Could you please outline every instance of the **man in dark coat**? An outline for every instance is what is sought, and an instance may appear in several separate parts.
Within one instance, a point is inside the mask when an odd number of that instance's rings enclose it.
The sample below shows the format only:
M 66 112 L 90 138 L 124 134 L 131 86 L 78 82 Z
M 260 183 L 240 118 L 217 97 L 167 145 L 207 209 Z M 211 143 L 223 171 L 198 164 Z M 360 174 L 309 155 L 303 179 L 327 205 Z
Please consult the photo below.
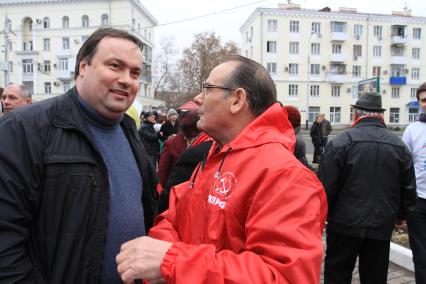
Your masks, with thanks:
M 156 184 L 155 173 L 147 162 L 145 151 L 136 131 L 135 122 L 124 113 L 132 104 L 138 91 L 142 62 L 142 42 L 134 36 L 124 31 L 108 28 L 96 30 L 85 42 L 78 53 L 75 72 L 76 86 L 65 94 L 6 114 L 0 121 L 0 245 L 0 283 L 77 283 L 81 284 L 104 283 L 121 283 L 116 268 L 115 258 L 123 242 L 147 233 L 153 222 L 153 196 Z
M 145 112 L 144 115 L 144 119 L 143 123 L 138 131 L 146 150 L 148 159 L 156 170 L 158 164 L 160 152 L 160 145 L 159 140 L 161 137 L 161 132 L 156 132 L 154 128 L 154 124 L 156 123 L 156 116 L 154 112 Z
M 380 96 L 366 92 L 353 106 L 355 111 L 355 121 L 352 128 L 340 134 L 330 141 L 321 159 L 318 174 L 326 190 L 329 208 L 327 231 L 327 248 L 325 260 L 325 284 L 338 283 L 351 283 L 352 273 L 357 258 L 359 255 L 359 270 L 361 283 L 386 283 L 389 259 L 389 249 L 391 236 L 395 223 L 405 218 L 405 214 L 414 210 L 416 195 L 416 188 L 413 163 L 411 156 L 401 139 L 387 130 L 383 118 L 383 111 Z
M 310 134 L 312 141 L 313 147 L 314 145 L 313 163 L 319 163 L 320 158 L 322 153 L 323 142 L 322 138 L 321 129 L 322 116 L 318 115 L 313 123 L 310 130 Z

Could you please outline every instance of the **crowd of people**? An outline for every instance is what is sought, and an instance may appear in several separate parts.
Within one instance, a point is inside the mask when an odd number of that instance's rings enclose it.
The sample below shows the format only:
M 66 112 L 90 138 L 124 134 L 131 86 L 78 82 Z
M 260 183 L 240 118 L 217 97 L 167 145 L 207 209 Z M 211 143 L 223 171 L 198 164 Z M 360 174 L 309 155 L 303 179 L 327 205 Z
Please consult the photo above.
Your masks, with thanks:
M 409 125 L 401 139 L 390 132 L 384 123 L 381 96 L 367 92 L 353 105 L 355 120 L 352 127 L 328 141 L 332 129 L 324 114 L 318 114 L 309 132 L 315 149 L 313 163 L 319 163 L 318 173 L 311 172 L 306 156 L 306 145 L 300 132 L 301 118 L 299 110 L 293 106 L 284 106 L 279 103 L 274 82 L 265 68 L 253 60 L 237 55 L 227 57 L 211 71 L 199 94 L 194 97 L 196 109 L 180 111 L 170 107 L 164 121 L 153 111 L 144 112 L 140 117 L 126 115 L 136 96 L 143 58 L 141 40 L 127 32 L 110 28 L 103 28 L 94 32 L 83 44 L 77 56 L 75 70 L 75 86 L 64 95 L 33 104 L 26 86 L 15 84 L 7 86 L 1 95 L 5 114 L 0 120 L 0 282 L 9 283 L 169 283 L 320 283 L 322 257 L 325 253 L 324 283 L 351 283 L 353 269 L 358 258 L 361 283 L 387 283 L 390 237 L 395 226 L 403 226 L 407 220 L 417 283 L 426 283 L 426 185 L 426 116 L 422 114 L 418 122 Z M 418 87 L 417 98 L 422 109 L 426 113 L 426 83 Z M 322 237 L 326 230 L 326 252 Z

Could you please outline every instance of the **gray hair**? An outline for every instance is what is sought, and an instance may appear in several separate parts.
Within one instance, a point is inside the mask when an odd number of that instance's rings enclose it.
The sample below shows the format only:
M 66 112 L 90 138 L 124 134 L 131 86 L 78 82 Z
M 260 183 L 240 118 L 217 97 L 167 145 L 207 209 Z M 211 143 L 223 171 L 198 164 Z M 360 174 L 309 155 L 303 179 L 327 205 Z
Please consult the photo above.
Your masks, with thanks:
M 377 117 L 383 116 L 383 113 L 381 112 L 373 112 L 369 111 L 356 108 L 354 108 L 354 111 L 358 117 L 366 116 L 370 116 Z
M 11 86 L 14 85 L 18 86 L 21 92 L 21 96 L 26 99 L 31 99 L 32 97 L 32 92 L 31 88 L 25 85 L 21 84 L 14 83 L 10 83 L 6 88 Z

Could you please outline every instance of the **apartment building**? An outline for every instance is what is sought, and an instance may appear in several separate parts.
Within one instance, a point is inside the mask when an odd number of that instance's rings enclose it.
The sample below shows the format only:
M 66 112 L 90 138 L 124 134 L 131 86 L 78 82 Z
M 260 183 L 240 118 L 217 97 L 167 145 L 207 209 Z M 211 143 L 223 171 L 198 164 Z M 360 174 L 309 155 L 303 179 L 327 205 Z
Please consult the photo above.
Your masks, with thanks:
M 426 81 L 426 17 L 413 17 L 408 9 L 401 12 L 394 12 L 390 15 L 361 13 L 352 8 L 341 8 L 336 12 L 327 7 L 320 10 L 301 9 L 298 4 L 287 4 L 272 8 L 257 8 L 244 23 L 240 29 L 241 35 L 241 54 L 262 64 L 269 71 L 277 86 L 278 98 L 284 105 L 294 105 L 301 110 L 302 120 L 312 122 L 318 113 L 324 113 L 334 125 L 349 125 L 353 120 L 353 109 L 349 106 L 355 103 L 358 97 L 358 82 L 371 78 L 378 77 L 385 115 L 385 121 L 389 126 L 404 125 L 417 120 L 419 109 L 416 99 L 416 89 L 421 83 Z
M 0 80 L 0 86 L 4 86 L 10 83 L 21 83 L 30 87 L 33 91 L 34 100 L 38 101 L 64 93 L 74 85 L 74 72 L 77 53 L 81 46 L 91 33 L 101 27 L 111 27 L 128 31 L 142 40 L 145 45 L 143 52 L 144 58 L 140 80 L 140 88 L 137 99 L 144 107 L 155 106 L 162 103 L 155 100 L 152 79 L 154 28 L 157 24 L 156 20 L 138 0 L 4 0 L 0 0 L 0 27 L 3 26 L 0 42 L 1 53 L 0 64 L 1 73 Z

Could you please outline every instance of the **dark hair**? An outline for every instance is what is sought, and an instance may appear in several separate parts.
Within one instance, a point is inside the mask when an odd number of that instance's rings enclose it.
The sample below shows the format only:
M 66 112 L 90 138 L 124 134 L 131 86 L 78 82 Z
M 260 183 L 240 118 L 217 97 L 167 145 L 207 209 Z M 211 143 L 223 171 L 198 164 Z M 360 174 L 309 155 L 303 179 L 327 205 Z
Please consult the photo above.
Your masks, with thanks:
M 197 123 L 200 117 L 199 116 L 195 110 L 189 110 L 191 111 L 186 111 L 181 113 L 179 117 L 179 129 L 180 131 L 185 137 L 190 139 L 196 137 L 200 132 L 197 127 Z
M 296 107 L 289 105 L 288 106 L 284 106 L 284 107 L 286 110 L 288 115 L 288 119 L 293 127 L 294 128 L 300 127 L 301 125 L 301 115 L 299 111 Z
M 226 57 L 223 63 L 228 62 L 235 62 L 239 63 L 227 80 L 226 85 L 232 88 L 242 88 L 246 91 L 248 103 L 251 110 L 255 115 L 259 115 L 265 111 L 268 107 L 277 102 L 277 96 L 275 84 L 268 72 L 262 65 L 248 58 L 238 55 L 233 55 Z
M 425 82 L 421 84 L 418 88 L 416 92 L 416 96 L 418 101 L 421 99 L 419 97 L 422 92 L 426 92 L 426 82 Z
M 77 55 L 76 62 L 74 79 L 78 78 L 80 62 L 84 60 L 89 65 L 91 64 L 91 60 L 95 54 L 97 50 L 98 45 L 101 40 L 107 37 L 118 38 L 126 39 L 134 43 L 139 47 L 142 52 L 143 48 L 143 42 L 135 36 L 125 31 L 111 28 L 100 28 L 91 34 L 88 39 L 84 42 Z

